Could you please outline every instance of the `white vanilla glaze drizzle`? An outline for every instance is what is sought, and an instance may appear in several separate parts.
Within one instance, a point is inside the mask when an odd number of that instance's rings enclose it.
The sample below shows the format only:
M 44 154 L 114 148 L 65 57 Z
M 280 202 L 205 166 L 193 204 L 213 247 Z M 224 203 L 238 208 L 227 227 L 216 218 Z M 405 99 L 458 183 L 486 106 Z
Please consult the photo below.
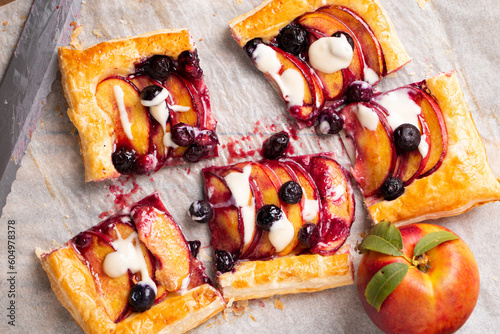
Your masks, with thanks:
M 426 157 L 429 151 L 429 145 L 426 140 L 427 138 L 428 137 L 424 134 L 422 135 L 421 136 L 421 140 L 418 146 L 418 149 L 422 157 Z
M 328 134 L 329 130 L 330 132 L 331 127 L 329 122 L 325 120 L 326 121 L 322 121 L 319 125 L 319 129 L 322 134 Z
M 120 117 L 120 121 L 127 137 L 131 140 L 133 140 L 133 135 L 131 129 L 131 123 L 128 117 L 128 114 L 125 106 L 124 99 L 124 93 L 122 89 L 119 85 L 115 85 L 113 88 L 114 93 L 116 102 L 119 110 Z
M 280 75 L 279 73 L 282 67 L 282 65 L 277 56 L 277 53 L 270 47 L 262 43 L 256 46 L 256 48 L 252 55 L 254 61 L 256 66 L 261 72 L 266 73 L 272 77 L 280 89 L 284 99 L 288 104 L 288 106 L 302 105 L 303 103 L 305 93 L 304 78 L 300 72 L 292 68 L 287 69 Z
M 309 62 L 313 68 L 324 73 L 333 73 L 346 68 L 350 65 L 353 57 L 353 50 L 344 34 L 342 34 L 338 37 L 324 37 L 317 40 L 310 45 L 308 52 L 309 58 Z
M 364 72 L 364 81 L 365 81 L 372 85 L 376 83 L 380 79 L 377 73 L 372 69 L 365 64 L 363 72 Z
M 103 264 L 103 269 L 106 274 L 112 278 L 116 278 L 126 274 L 129 269 L 133 273 L 141 272 L 141 282 L 150 285 L 156 293 L 158 288 L 149 275 L 147 266 L 139 241 L 137 232 L 132 232 L 126 239 L 122 239 L 117 230 L 116 231 L 119 238 L 111 243 L 115 251 L 108 254 L 105 258 Z
M 379 123 L 379 118 L 376 112 L 372 109 L 362 104 L 358 104 L 356 109 L 355 112 L 359 121 L 362 126 L 372 131 L 376 130 Z
M 171 139 L 171 133 L 166 131 L 167 122 L 170 116 L 170 110 L 178 112 L 185 112 L 190 110 L 191 108 L 186 106 L 176 105 L 172 105 L 168 104 L 166 100 L 168 99 L 172 100 L 170 92 L 163 87 L 159 94 L 155 96 L 152 100 L 141 100 L 141 104 L 146 107 L 149 107 L 149 112 L 153 117 L 162 127 L 164 134 L 162 141 L 165 148 L 171 147 L 175 148 L 178 147 Z
M 393 130 L 394 130 L 401 125 L 406 123 L 414 125 L 420 132 L 420 123 L 418 117 L 421 113 L 421 107 L 412 99 L 407 91 L 402 89 L 382 94 L 376 101 L 385 108 L 389 114 L 387 118 L 389 124 Z M 418 148 L 422 156 L 425 157 L 428 151 L 428 145 L 425 141 L 425 137 L 421 134 L 421 141 Z
M 302 216 L 305 222 L 311 222 L 317 215 L 319 211 L 319 204 L 318 200 L 312 200 L 305 197 L 304 208 L 303 206 Z
M 276 252 L 280 252 L 288 246 L 295 236 L 295 232 L 293 224 L 287 219 L 286 215 L 282 210 L 282 216 L 279 220 L 274 222 L 271 227 L 268 236 L 271 243 L 275 249 Z
M 243 172 L 232 172 L 225 176 L 224 179 L 229 188 L 236 203 L 236 205 L 240 207 L 241 214 L 244 226 L 244 247 L 252 241 L 252 240 L 255 229 L 255 223 L 256 219 L 255 214 L 255 200 L 251 192 L 249 180 L 252 168 L 251 164 L 247 164 L 243 169 Z

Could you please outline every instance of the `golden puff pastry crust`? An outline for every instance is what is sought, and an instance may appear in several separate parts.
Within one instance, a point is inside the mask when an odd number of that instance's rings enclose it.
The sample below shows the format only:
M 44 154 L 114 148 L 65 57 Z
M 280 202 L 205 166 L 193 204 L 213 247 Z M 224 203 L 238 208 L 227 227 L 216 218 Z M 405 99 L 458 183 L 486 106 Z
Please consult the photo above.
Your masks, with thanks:
M 378 0 L 266 0 L 262 4 L 251 11 L 241 15 L 233 19 L 229 23 L 233 36 L 240 46 L 244 46 L 249 41 L 255 38 L 259 37 L 265 40 L 269 40 L 278 35 L 280 30 L 301 15 L 309 12 L 313 12 L 322 7 L 330 5 L 345 7 L 353 11 L 361 17 L 370 27 L 381 46 L 384 56 L 387 73 L 395 72 L 411 60 L 404 48 L 396 33 L 393 25 L 390 19 Z
M 443 73 L 426 80 L 425 85 L 436 100 L 443 114 L 448 134 L 448 150 L 445 158 L 439 168 L 429 176 L 416 180 L 406 187 L 403 195 L 392 201 L 383 201 L 373 204 L 368 204 L 368 210 L 375 223 L 385 219 L 400 225 L 419 222 L 424 220 L 457 215 L 467 211 L 476 206 L 492 201 L 500 200 L 500 182 L 493 174 L 487 160 L 486 152 L 472 118 L 470 110 L 464 99 L 456 74 L 452 73 Z
M 225 304 L 219 293 L 210 284 L 205 284 L 192 289 L 181 295 L 175 295 L 155 305 L 150 309 L 141 313 L 135 313 L 119 323 L 114 323 L 106 313 L 98 298 L 93 277 L 89 270 L 77 256 L 71 246 L 66 246 L 39 256 L 43 267 L 47 274 L 53 290 L 61 303 L 68 311 L 84 332 L 88 334 L 113 333 L 133 333 L 137 334 L 170 333 L 183 333 L 197 326 L 225 308 Z
M 221 290 L 226 301 L 237 300 L 255 299 L 279 295 L 318 291 L 353 284 L 354 280 L 354 269 L 351 255 L 347 253 L 340 253 L 335 255 L 323 256 L 315 254 L 281 257 L 265 261 L 241 261 L 236 264 L 233 271 L 221 274 L 218 278 L 218 286 Z
M 85 169 L 85 181 L 98 181 L 121 176 L 111 161 L 116 137 L 114 133 L 114 121 L 107 112 L 100 108 L 96 96 L 97 85 L 104 79 L 116 76 L 124 77 L 134 73 L 135 65 L 155 55 L 162 55 L 169 56 L 176 60 L 183 51 L 195 51 L 194 43 L 187 29 L 160 30 L 132 37 L 115 40 L 106 41 L 82 50 L 76 50 L 65 47 L 59 47 L 59 64 L 62 76 L 62 85 L 68 105 L 68 115 L 79 132 L 80 146 Z M 203 122 L 210 129 L 215 129 L 215 122 L 209 110 L 205 110 Z M 208 94 L 203 82 L 200 87 L 195 87 L 205 91 L 208 100 Z M 208 102 L 202 101 L 205 108 Z

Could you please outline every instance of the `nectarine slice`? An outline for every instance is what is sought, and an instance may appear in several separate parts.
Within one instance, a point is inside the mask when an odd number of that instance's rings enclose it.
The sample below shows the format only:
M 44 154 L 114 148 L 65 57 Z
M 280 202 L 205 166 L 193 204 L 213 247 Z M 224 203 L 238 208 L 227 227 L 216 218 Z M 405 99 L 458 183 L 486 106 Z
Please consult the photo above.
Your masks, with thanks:
M 180 229 L 170 216 L 150 206 L 137 206 L 132 209 L 131 215 L 136 226 L 139 238 L 159 262 L 159 268 L 156 269 L 155 276 L 156 280 L 164 285 L 168 291 L 176 291 L 180 289 L 190 272 L 190 254 L 188 246 Z
M 304 201 L 301 198 L 301 202 L 295 204 L 291 204 L 281 201 L 281 207 L 287 218 L 293 225 L 294 229 L 294 238 L 286 248 L 275 254 L 278 256 L 283 256 L 288 254 L 295 249 L 299 242 L 297 236 L 297 234 L 304 222 L 302 215 L 302 207 L 300 203 Z M 298 179 L 291 169 L 286 167 L 285 165 L 277 161 L 268 160 L 262 163 L 266 167 L 266 172 L 275 176 L 278 180 L 275 184 L 280 187 L 287 182 L 292 181 L 299 183 Z
M 355 163 L 351 170 L 354 177 L 358 183 L 365 197 L 373 195 L 378 191 L 387 178 L 392 172 L 396 156 L 393 141 L 392 130 L 387 122 L 385 115 L 376 106 L 366 103 L 354 103 L 348 105 L 341 110 L 341 115 L 344 120 L 344 130 L 349 138 L 343 138 L 343 140 L 352 140 L 356 149 Z
M 139 156 L 147 153 L 149 148 L 150 119 L 146 108 L 141 103 L 138 89 L 132 84 L 123 78 L 111 77 L 99 83 L 96 90 L 96 98 L 99 107 L 109 115 L 113 122 L 114 130 L 117 143 L 129 143 Z M 120 119 L 120 113 L 114 91 L 114 86 L 119 86 L 124 93 L 123 100 L 131 128 L 132 139 L 128 138 L 126 134 L 122 123 Z
M 104 260 L 107 255 L 115 251 L 113 247 L 108 242 L 101 238 L 97 234 L 91 233 L 87 233 L 93 237 L 92 245 L 79 250 L 94 278 L 96 289 L 98 294 L 101 298 L 101 302 L 108 316 L 114 321 L 118 319 L 126 310 L 128 306 L 128 298 L 131 287 L 131 280 L 128 273 L 116 278 L 112 278 L 105 273 L 103 267 Z
M 207 199 L 214 207 L 214 217 L 209 223 L 209 227 L 211 232 L 212 238 L 211 242 L 214 249 L 227 251 L 233 254 L 239 254 L 243 243 L 242 233 L 243 223 L 239 210 L 232 198 L 231 192 L 223 179 L 210 171 L 204 170 L 203 172 L 205 184 L 205 195 Z

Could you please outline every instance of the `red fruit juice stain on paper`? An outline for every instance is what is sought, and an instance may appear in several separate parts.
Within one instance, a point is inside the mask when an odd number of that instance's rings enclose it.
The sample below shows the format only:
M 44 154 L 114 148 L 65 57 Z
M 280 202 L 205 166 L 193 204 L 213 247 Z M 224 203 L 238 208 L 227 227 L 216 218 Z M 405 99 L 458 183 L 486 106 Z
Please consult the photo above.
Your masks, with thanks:
M 106 196 L 109 197 L 114 196 L 114 201 L 115 207 L 110 210 L 102 212 L 99 216 L 100 219 L 103 219 L 112 215 L 116 213 L 133 204 L 132 195 L 136 194 L 142 189 L 136 181 L 135 177 L 131 176 L 127 176 L 125 179 L 121 178 L 116 181 L 120 184 L 110 184 L 109 189 L 110 193 Z M 130 179 L 132 184 L 132 189 L 128 190 L 126 186 L 130 184 Z
M 236 139 L 226 144 L 222 145 L 222 148 L 227 149 L 228 153 L 229 153 L 228 162 L 231 163 L 237 160 L 255 156 L 255 154 L 259 152 L 259 150 L 253 149 L 243 149 L 243 142 L 251 142 L 251 137 L 247 135 L 240 138 L 240 140 Z

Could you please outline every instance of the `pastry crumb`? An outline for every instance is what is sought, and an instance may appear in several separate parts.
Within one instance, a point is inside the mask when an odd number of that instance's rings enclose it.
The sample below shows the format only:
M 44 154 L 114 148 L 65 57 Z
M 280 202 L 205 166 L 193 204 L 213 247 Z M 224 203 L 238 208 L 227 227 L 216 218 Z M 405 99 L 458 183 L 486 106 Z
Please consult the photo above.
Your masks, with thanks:
M 95 36 L 99 38 L 103 36 L 102 35 L 97 29 L 94 29 L 92 32 Z
M 204 261 L 212 262 L 213 260 L 213 258 L 207 254 L 205 250 L 202 248 L 199 253 L 201 259 Z
M 250 314 L 249 313 L 249 317 L 255 322 L 257 322 L 256 318 L 254 317 Z
M 494 281 L 497 281 L 498 279 L 497 275 L 496 277 L 495 275 L 493 278 Z
M 284 310 L 284 303 L 278 299 L 275 299 L 274 303 L 274 307 L 277 309 Z
M 407 75 L 411 76 L 415 76 L 417 74 L 414 72 L 412 72 Z
M 74 21 L 70 23 L 70 26 L 73 27 L 73 31 L 71 35 L 71 42 L 68 44 L 72 47 L 77 50 L 82 49 L 82 47 L 77 39 L 79 35 L 82 31 L 82 26 L 80 25 L 75 21 Z
M 417 0 L 417 2 L 421 10 L 424 10 L 426 5 L 427 5 L 428 0 Z
M 200 38 L 199 40 L 200 42 L 203 41 L 203 38 Z
M 396 78 L 398 75 L 398 73 L 392 73 L 386 76 L 388 78 Z
M 234 315 L 239 316 L 243 314 L 248 308 L 248 300 L 244 300 L 242 301 L 238 301 L 234 302 L 232 307 L 232 311 Z
M 65 216 L 66 219 L 70 219 L 70 216 L 68 215 Z
M 128 21 L 122 19 L 121 21 L 120 19 L 120 23 L 124 25 L 127 25 L 128 23 Z
M 4 24 L 2 25 L 7 26 L 8 25 L 8 21 L 6 21 L 2 23 Z

